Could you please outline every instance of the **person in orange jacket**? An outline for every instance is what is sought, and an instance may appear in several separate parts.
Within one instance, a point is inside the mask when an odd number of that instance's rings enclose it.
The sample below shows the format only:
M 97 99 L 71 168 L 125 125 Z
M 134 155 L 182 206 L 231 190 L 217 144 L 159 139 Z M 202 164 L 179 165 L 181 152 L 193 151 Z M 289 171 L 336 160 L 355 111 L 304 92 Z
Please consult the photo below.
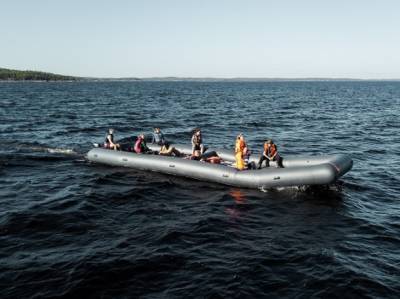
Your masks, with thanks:
M 277 146 L 275 145 L 271 139 L 268 140 L 264 142 L 263 152 L 259 160 L 258 165 L 258 169 L 261 169 L 263 161 L 267 162 L 266 163 L 266 167 L 269 167 L 269 162 L 272 161 L 276 161 L 277 163 L 277 167 L 281 168 L 283 167 L 282 163 L 282 159 L 279 154 L 277 150 Z
M 244 157 L 247 153 L 247 147 L 243 134 L 239 134 L 237 137 L 235 145 L 235 153 L 236 167 L 238 170 L 242 170 L 245 168 L 245 164 Z

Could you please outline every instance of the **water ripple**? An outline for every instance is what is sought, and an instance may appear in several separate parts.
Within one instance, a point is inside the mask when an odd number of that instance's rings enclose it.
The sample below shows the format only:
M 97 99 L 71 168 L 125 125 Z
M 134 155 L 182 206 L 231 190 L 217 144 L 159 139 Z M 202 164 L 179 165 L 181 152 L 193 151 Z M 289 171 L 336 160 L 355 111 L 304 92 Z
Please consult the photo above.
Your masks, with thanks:
M 190 297 L 213 298 L 295 297 L 398 298 L 400 293 L 400 262 L 399 148 L 400 82 L 394 82 L 41 82 L 0 83 L 0 130 L 3 144 L 0 153 L 0 298 L 74 298 L 78 297 L 133 298 L 159 298 Z M 201 127 L 208 146 L 232 148 L 237 133 L 244 132 L 252 150 L 258 153 L 265 138 L 274 138 L 283 156 L 293 154 L 350 153 L 354 161 L 354 169 L 333 186 L 312 189 L 284 188 L 272 190 L 245 190 L 160 174 L 89 164 L 83 158 L 94 142 L 102 142 L 107 128 L 115 128 L 117 137 L 129 142 L 140 132 L 150 133 L 153 126 L 160 126 L 169 140 L 188 142 L 193 128 Z

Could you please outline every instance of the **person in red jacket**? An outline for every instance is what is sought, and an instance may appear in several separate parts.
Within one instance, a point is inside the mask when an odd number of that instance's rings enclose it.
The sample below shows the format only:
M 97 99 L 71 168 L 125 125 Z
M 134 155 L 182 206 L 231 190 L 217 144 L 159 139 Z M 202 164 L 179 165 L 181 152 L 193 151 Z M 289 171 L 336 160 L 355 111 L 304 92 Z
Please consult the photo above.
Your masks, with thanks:
M 281 168 L 283 167 L 282 163 L 282 159 L 279 154 L 277 150 L 277 146 L 275 145 L 271 139 L 268 140 L 264 142 L 263 152 L 259 160 L 258 165 L 258 169 L 261 169 L 263 161 L 267 162 L 266 163 L 266 167 L 269 167 L 269 162 L 272 161 L 276 161 L 277 167 Z
M 146 143 L 144 134 L 140 134 L 137 139 L 134 146 L 134 151 L 137 153 L 152 153 L 152 151 L 148 148 Z

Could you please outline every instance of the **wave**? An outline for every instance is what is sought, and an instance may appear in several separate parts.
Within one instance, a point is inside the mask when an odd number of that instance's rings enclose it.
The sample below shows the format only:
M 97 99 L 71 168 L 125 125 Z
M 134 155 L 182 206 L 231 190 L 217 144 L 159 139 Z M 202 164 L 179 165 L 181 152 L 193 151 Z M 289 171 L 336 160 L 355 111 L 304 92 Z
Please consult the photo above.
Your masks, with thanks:
M 79 153 L 74 149 L 69 147 L 55 147 L 35 142 L 31 143 L 29 142 L 25 142 L 11 141 L 5 140 L 3 143 L 3 148 L 8 150 L 6 151 L 11 152 L 24 153 L 35 152 L 42 152 L 54 154 L 65 154 L 70 155 L 72 154 L 75 155 Z
M 66 148 L 45 148 L 46 151 L 50 153 L 54 153 L 69 154 L 78 154 L 77 152 L 72 149 Z
M 4 147 L 0 150 L 0 167 L 29 167 L 39 165 L 38 163 L 49 162 L 55 162 L 67 160 L 75 160 L 83 155 L 72 148 L 66 147 L 51 147 L 47 145 L 43 145 L 36 143 L 6 142 Z

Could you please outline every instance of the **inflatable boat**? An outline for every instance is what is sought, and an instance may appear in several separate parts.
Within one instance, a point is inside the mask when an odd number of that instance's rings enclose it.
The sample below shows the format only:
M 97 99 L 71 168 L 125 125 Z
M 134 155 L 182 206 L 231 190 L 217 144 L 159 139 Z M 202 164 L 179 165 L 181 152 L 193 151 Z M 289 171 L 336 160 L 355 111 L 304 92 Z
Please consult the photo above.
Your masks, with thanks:
M 90 150 L 87 154 L 87 159 L 92 162 L 105 164 L 113 166 L 128 167 L 135 169 L 146 171 L 151 171 L 190 178 L 198 180 L 208 181 L 243 188 L 264 188 L 299 186 L 326 185 L 333 183 L 352 168 L 353 162 L 351 158 L 347 155 L 327 155 L 303 157 L 284 157 L 283 162 L 283 168 L 276 168 L 274 162 L 270 162 L 270 167 L 265 167 L 260 169 L 238 170 L 233 165 L 234 160 L 234 155 L 233 151 L 223 149 L 214 151 L 225 161 L 221 164 L 213 164 L 201 161 L 186 159 L 180 157 L 166 156 L 151 154 L 137 154 L 132 152 L 111 150 L 98 147 Z M 191 151 L 191 146 L 174 144 L 174 147 L 184 154 L 190 155 Z M 150 149 L 156 151 L 160 149 L 160 145 L 148 145 Z M 259 160 L 255 157 L 248 162 L 255 163 Z

